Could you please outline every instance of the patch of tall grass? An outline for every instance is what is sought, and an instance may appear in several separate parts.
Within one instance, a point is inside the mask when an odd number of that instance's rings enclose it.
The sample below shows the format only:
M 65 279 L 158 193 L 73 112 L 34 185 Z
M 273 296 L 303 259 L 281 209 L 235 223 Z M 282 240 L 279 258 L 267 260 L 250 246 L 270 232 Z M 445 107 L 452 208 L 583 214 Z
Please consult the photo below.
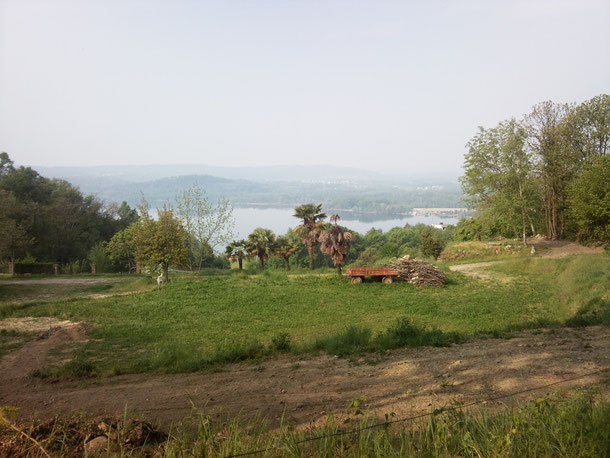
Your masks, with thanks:
M 414 324 L 408 317 L 400 317 L 385 330 L 374 335 L 370 328 L 362 326 L 349 326 L 343 331 L 334 335 L 316 339 L 312 347 L 316 350 L 323 350 L 335 355 L 342 356 L 356 353 L 380 351 L 403 347 L 433 346 L 440 347 L 463 342 L 466 338 L 458 332 L 446 332 L 436 329 L 428 329 L 422 326 Z
M 425 457 L 429 456 L 502 457 L 597 457 L 610 456 L 610 403 L 589 390 L 582 389 L 537 398 L 518 406 L 493 410 L 489 408 L 442 410 L 434 411 L 426 418 L 389 425 L 369 411 L 359 422 L 346 424 L 329 415 L 322 425 L 304 430 L 284 421 L 279 428 L 270 429 L 262 419 L 245 424 L 236 420 L 228 423 L 216 422 L 204 414 L 188 418 L 167 435 L 145 422 L 135 422 L 129 419 L 105 420 L 106 430 L 99 429 L 98 422 L 91 424 L 82 420 L 56 419 L 51 422 L 31 422 L 21 426 L 29 436 L 43 444 L 49 452 L 70 455 L 82 455 L 84 443 L 96 436 L 105 440 L 102 454 L 110 456 L 229 456 L 261 450 L 257 456 L 272 457 L 363 457 Z M 34 448 L 28 438 L 0 424 L 0 454 L 21 455 Z M 396 420 L 391 415 L 385 419 Z
M 270 431 L 260 424 L 247 426 L 234 422 L 227 427 L 214 424 L 210 417 L 200 417 L 196 448 L 192 441 L 179 434 L 171 434 L 163 451 L 166 456 L 175 456 L 176 452 L 205 456 L 227 456 L 257 450 L 266 450 L 260 455 L 293 457 L 308 456 L 376 457 L 435 456 L 554 457 L 559 456 L 582 457 L 607 456 L 610 452 L 610 403 L 596 398 L 592 391 L 584 391 L 541 397 L 514 408 L 505 408 L 499 411 L 482 408 L 465 411 L 458 409 L 441 413 L 434 413 L 424 420 L 384 426 L 382 420 L 379 427 L 364 429 L 380 423 L 373 416 L 366 416 L 357 424 L 346 429 L 363 429 L 359 432 L 341 435 L 346 425 L 329 416 L 322 426 L 313 428 L 307 433 L 285 424 L 275 431 Z

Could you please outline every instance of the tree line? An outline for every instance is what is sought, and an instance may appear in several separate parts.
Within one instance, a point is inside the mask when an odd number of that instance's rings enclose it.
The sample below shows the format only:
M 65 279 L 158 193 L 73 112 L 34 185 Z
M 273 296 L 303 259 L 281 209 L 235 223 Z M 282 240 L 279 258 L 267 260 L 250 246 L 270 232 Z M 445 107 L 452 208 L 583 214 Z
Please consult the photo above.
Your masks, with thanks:
M 468 142 L 464 165 L 465 173 L 461 181 L 469 206 L 477 211 L 477 216 L 463 223 L 461 229 L 464 238 L 504 236 L 521 238 L 525 244 L 527 236 L 544 233 L 548 239 L 576 238 L 582 241 L 599 241 L 610 244 L 610 160 L 608 153 L 610 142 L 610 95 L 603 94 L 579 104 L 563 104 L 546 101 L 535 105 L 530 113 L 518 120 L 513 118 L 501 122 L 493 128 L 480 127 L 476 135 Z
M 5 151 L 0 156 L 0 259 L 0 263 L 19 261 L 30 266 L 36 263 L 55 263 L 61 266 L 62 272 L 75 273 L 88 270 L 91 264 L 95 264 L 100 272 L 126 271 L 135 273 L 138 265 L 151 269 L 161 269 L 167 276 L 167 266 L 171 264 L 191 269 L 213 266 L 229 267 L 227 260 L 214 254 L 214 249 L 232 238 L 232 208 L 229 202 L 221 199 L 217 204 L 212 204 L 199 187 L 195 186 L 176 197 L 174 209 L 168 205 L 159 211 L 157 220 L 153 219 L 145 199 L 136 211 L 123 201 L 121 205 L 113 203 L 105 205 L 92 195 L 84 195 L 67 181 L 43 177 L 30 167 L 16 167 Z
M 68 265 L 73 261 L 86 259 L 92 247 L 101 241 L 110 239 L 114 233 L 123 229 L 138 219 L 138 214 L 125 203 L 104 205 L 92 196 L 83 196 L 78 189 L 63 180 L 45 178 L 29 167 L 16 167 L 7 153 L 0 154 L 0 235 L 0 261 L 20 259 L 24 260 L 50 262 Z
M 319 247 L 320 251 L 328 257 L 340 275 L 349 255 L 351 244 L 356 238 L 355 234 L 338 224 L 340 217 L 336 215 L 331 215 L 329 224 L 323 222 L 327 215 L 322 212 L 322 205 L 310 203 L 296 207 L 294 216 L 300 219 L 303 223 L 278 238 L 271 230 L 263 228 L 257 228 L 244 240 L 232 241 L 226 248 L 225 254 L 232 260 L 237 260 L 240 269 L 242 269 L 244 255 L 248 254 L 257 257 L 262 270 L 265 266 L 265 262 L 274 255 L 282 259 L 286 270 L 290 270 L 290 258 L 300 251 L 301 244 L 307 247 L 307 251 L 309 270 L 314 268 L 314 247 Z
M 338 215 L 332 215 L 329 222 L 325 222 L 327 215 L 323 213 L 321 204 L 308 203 L 296 207 L 294 215 L 302 223 L 278 237 L 269 229 L 257 228 L 246 239 L 234 241 L 227 245 L 225 253 L 230 260 L 238 264 L 239 269 L 243 269 L 243 261 L 246 256 L 256 257 L 260 268 L 284 268 L 288 271 L 291 266 L 313 268 L 335 267 L 340 275 L 344 266 L 376 267 L 388 262 L 392 259 L 406 255 L 437 258 L 447 243 L 454 238 L 456 226 L 448 226 L 443 230 L 422 224 L 393 228 L 385 233 L 379 229 L 372 228 L 365 234 L 359 234 L 339 224 L 340 219 Z

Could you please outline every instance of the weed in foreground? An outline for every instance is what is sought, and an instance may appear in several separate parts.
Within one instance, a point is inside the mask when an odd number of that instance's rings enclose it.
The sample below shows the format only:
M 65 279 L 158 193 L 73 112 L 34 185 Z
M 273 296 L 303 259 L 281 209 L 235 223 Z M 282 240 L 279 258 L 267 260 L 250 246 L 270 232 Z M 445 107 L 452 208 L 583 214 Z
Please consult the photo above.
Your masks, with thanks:
M 538 457 L 568 456 L 573 457 L 610 456 L 610 402 L 599 398 L 592 390 L 580 389 L 561 394 L 539 397 L 519 406 L 494 411 L 487 408 L 463 410 L 456 403 L 453 410 L 436 410 L 425 419 L 409 422 L 386 423 L 397 420 L 393 414 L 386 415 L 384 421 L 362 409 L 364 399 L 357 399 L 348 409 L 361 420 L 348 427 L 329 415 L 323 425 L 304 430 L 295 428 L 284 420 L 278 429 L 270 429 L 263 419 L 256 419 L 247 425 L 236 421 L 215 423 L 211 417 L 203 414 L 189 417 L 166 435 L 149 423 L 127 418 L 107 419 L 93 423 L 80 419 L 55 419 L 45 422 L 36 421 L 19 425 L 26 434 L 40 442 L 51 455 L 63 456 L 82 455 L 92 438 L 101 438 L 105 454 L 125 456 L 226 456 L 263 449 L 262 456 L 293 457 L 308 456 L 379 457 L 451 456 Z M 32 444 L 27 438 L 0 424 L 0 455 L 24 456 L 32 453 Z

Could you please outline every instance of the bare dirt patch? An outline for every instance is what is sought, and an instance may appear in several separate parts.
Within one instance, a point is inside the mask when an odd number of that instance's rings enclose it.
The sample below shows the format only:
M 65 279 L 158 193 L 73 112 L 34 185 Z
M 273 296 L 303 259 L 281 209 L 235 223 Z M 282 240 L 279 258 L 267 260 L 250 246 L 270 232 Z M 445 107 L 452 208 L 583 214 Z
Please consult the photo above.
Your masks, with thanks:
M 68 327 L 79 324 L 68 320 L 61 320 L 51 317 L 24 317 L 22 318 L 7 318 L 0 321 L 0 330 L 24 332 L 40 332 L 47 331 L 53 328 Z
M 538 249 L 542 248 L 538 257 L 545 258 L 559 258 L 571 255 L 582 254 L 592 254 L 604 252 L 603 246 L 590 247 L 581 245 L 575 242 L 564 241 L 537 240 L 528 244 Z M 486 281 L 495 280 L 504 283 L 510 283 L 514 278 L 504 274 L 486 270 L 486 268 L 495 264 L 505 262 L 508 260 L 499 260 L 497 261 L 481 262 L 464 264 L 450 265 L 450 270 L 460 272 L 471 277 Z
M 120 280 L 107 277 L 91 278 L 69 277 L 44 277 L 46 278 L 23 279 L 15 279 L 1 280 L 0 285 L 85 285 L 116 282 Z
M 603 246 L 584 246 L 575 242 L 563 241 L 540 240 L 531 244 L 537 248 L 543 247 L 545 249 L 541 251 L 540 257 L 557 258 L 563 257 L 576 254 L 587 254 L 602 253 L 604 250 Z
M 496 272 L 485 271 L 485 268 L 506 261 L 490 261 L 488 262 L 484 262 L 453 265 L 448 268 L 453 271 L 457 271 L 462 273 L 465 275 L 487 281 L 494 279 L 499 280 L 504 283 L 509 283 L 513 278 Z
M 60 345 L 85 343 L 88 339 L 86 332 L 90 326 L 84 323 L 77 323 L 69 321 L 62 321 L 51 318 L 27 318 L 17 319 L 13 318 L 0 321 L 0 329 L 7 329 L 3 326 L 12 325 L 14 330 L 34 332 L 39 332 L 38 338 L 25 344 L 24 346 L 5 356 L 0 361 L 0 387 L 13 385 L 28 382 L 33 371 L 43 368 L 52 362 L 49 353 Z
M 565 380 L 595 371 L 610 369 L 610 327 L 599 326 L 579 329 L 562 329 L 519 333 L 516 338 L 479 340 L 446 348 L 402 349 L 352 360 L 323 355 L 300 359 L 294 356 L 280 357 L 257 366 L 245 363 L 228 366 L 221 372 L 166 375 L 147 374 L 59 381 L 40 380 L 27 375 L 45 364 L 45 356 L 55 344 L 86 339 L 86 327 L 81 324 L 53 332 L 48 339 L 29 343 L 0 361 L 0 404 L 20 407 L 23 418 L 35 415 L 45 418 L 79 412 L 89 416 L 122 415 L 126 410 L 140 417 L 166 427 L 200 411 L 221 420 L 237 416 L 247 420 L 262 416 L 277 426 L 282 416 L 287 421 L 303 426 L 322 421 L 328 413 L 334 412 L 347 422 L 359 418 L 349 405 L 356 398 L 366 399 L 359 408 L 380 414 L 404 416 L 427 412 L 456 400 L 470 402 Z M 606 394 L 609 390 L 609 371 L 541 390 L 538 395 L 576 385 L 599 384 Z M 529 398 L 531 394 L 503 400 L 502 405 Z M 490 407 L 500 403 L 489 401 Z

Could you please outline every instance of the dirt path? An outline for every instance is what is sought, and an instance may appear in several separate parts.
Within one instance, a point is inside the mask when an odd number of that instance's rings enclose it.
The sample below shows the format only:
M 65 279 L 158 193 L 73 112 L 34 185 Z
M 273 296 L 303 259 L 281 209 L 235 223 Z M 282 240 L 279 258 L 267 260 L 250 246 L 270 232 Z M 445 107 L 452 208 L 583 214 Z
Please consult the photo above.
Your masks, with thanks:
M 483 280 L 499 279 L 506 282 L 510 281 L 510 277 L 494 272 L 485 271 L 485 268 L 506 261 L 501 260 L 497 261 L 481 262 L 476 263 L 452 265 L 448 268 L 453 271 L 457 271 L 469 276 Z
M 61 344 L 86 340 L 86 325 L 73 322 L 48 333 L 46 338 L 31 342 L 0 361 L 0 405 L 20 406 L 22 416 L 48 417 L 78 412 L 93 416 L 108 414 L 122 415 L 126 410 L 166 427 L 193 413 L 202 412 L 219 420 L 239 416 L 249 419 L 259 416 L 268 418 L 273 425 L 283 416 L 298 426 L 320 421 L 331 411 L 341 415 L 347 420 L 355 418 L 349 403 L 357 398 L 366 398 L 363 408 L 381 415 L 393 412 L 398 416 L 426 412 L 456 400 L 469 402 L 564 380 L 597 370 L 610 368 L 610 328 L 597 326 L 581 329 L 560 329 L 552 331 L 525 332 L 510 340 L 500 339 L 479 340 L 447 348 L 425 348 L 396 350 L 379 356 L 368 355 L 376 361 L 351 361 L 329 355 L 317 356 L 300 360 L 292 355 L 264 362 L 262 367 L 244 363 L 226 367 L 223 372 L 164 375 L 143 374 L 69 381 L 48 381 L 30 377 L 31 371 L 47 364 L 50 350 Z M 572 385 L 600 384 L 605 392 L 609 391 L 610 371 L 529 394 L 541 396 L 550 391 L 564 389 Z M 515 402 L 518 398 L 503 400 L 503 404 Z
M 558 258 L 576 254 L 587 254 L 600 253 L 604 251 L 603 246 L 590 247 L 581 245 L 575 242 L 565 241 L 552 241 L 542 240 L 531 244 L 537 248 L 544 247 L 545 251 L 541 251 L 540 257 L 553 258 Z
M 603 246 L 595 247 L 587 247 L 574 242 L 564 241 L 553 241 L 541 240 L 528 244 L 537 248 L 545 248 L 540 253 L 539 257 L 544 258 L 559 258 L 576 254 L 587 254 L 600 253 L 604 251 Z M 453 271 L 457 271 L 472 277 L 487 281 L 492 279 L 505 283 L 512 281 L 512 277 L 496 272 L 487 271 L 486 268 L 495 264 L 506 262 L 507 259 L 502 260 L 452 265 L 448 268 Z
M 42 277 L 44 278 L 24 279 L 4 279 L 0 281 L 0 285 L 89 285 L 94 284 L 118 282 L 120 278 L 101 277 L 93 278 L 65 277 Z

